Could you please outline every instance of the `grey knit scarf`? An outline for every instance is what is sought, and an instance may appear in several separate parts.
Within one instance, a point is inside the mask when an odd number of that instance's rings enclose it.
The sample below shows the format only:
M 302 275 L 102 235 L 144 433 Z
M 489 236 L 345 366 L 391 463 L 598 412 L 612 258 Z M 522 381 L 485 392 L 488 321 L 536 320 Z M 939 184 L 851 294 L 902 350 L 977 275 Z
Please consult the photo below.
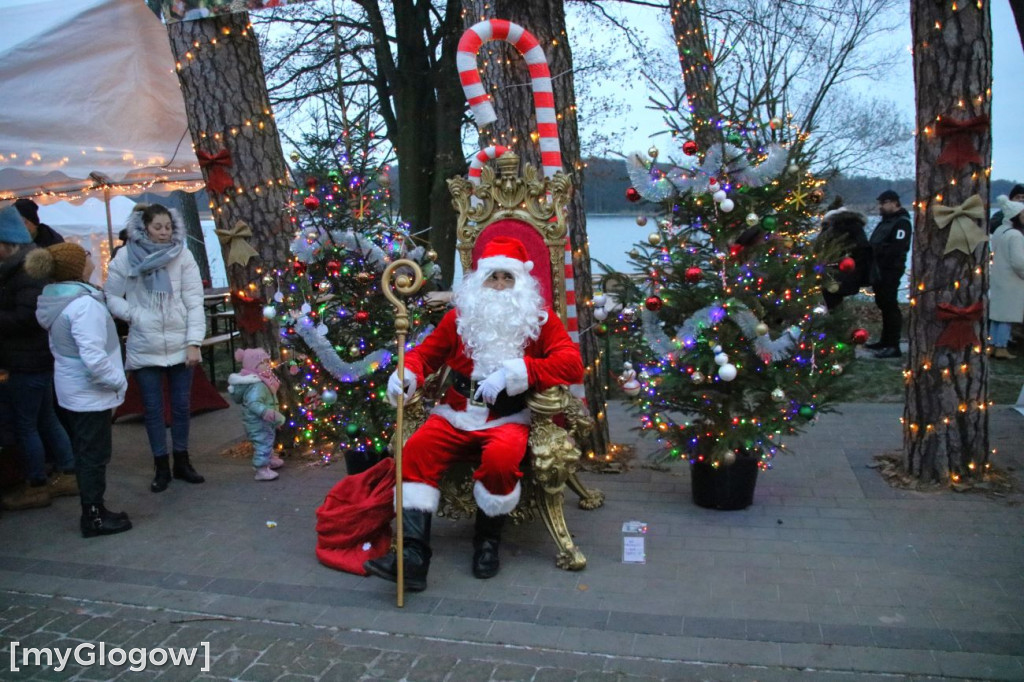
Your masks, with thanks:
M 166 243 L 155 243 L 147 237 L 140 237 L 129 241 L 126 247 L 128 253 L 129 275 L 133 277 L 140 277 L 147 291 L 161 298 L 171 295 L 173 291 L 169 274 L 166 269 L 167 264 L 173 259 L 180 254 L 183 248 L 183 242 L 179 240 Z

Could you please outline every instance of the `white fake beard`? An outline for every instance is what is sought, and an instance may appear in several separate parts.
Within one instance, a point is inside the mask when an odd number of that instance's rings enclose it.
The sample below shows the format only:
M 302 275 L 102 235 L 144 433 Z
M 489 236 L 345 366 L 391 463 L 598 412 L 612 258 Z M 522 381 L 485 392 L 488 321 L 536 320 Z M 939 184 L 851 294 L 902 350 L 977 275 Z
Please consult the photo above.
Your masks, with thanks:
M 503 361 L 522 358 L 527 343 L 538 338 L 541 324 L 546 318 L 542 299 L 534 287 L 517 287 L 500 291 L 482 286 L 471 281 L 475 279 L 472 275 L 456 295 L 457 319 L 457 329 L 468 355 L 474 362 L 473 377 L 483 378 L 502 366 Z

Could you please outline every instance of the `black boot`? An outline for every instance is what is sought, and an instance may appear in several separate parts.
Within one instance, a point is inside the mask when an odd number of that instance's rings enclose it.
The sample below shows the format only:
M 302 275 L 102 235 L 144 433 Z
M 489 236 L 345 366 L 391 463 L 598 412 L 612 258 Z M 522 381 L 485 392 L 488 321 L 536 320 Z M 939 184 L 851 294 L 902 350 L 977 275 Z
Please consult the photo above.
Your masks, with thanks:
M 499 553 L 499 548 L 501 533 L 507 515 L 488 516 L 478 509 L 476 514 L 475 533 L 473 542 L 474 550 L 472 565 L 472 571 L 475 578 L 486 579 L 494 577 L 500 570 Z
M 106 509 L 103 504 L 89 505 L 82 504 L 83 511 L 80 525 L 83 538 L 87 538 L 124 532 L 132 528 L 132 523 L 124 512 L 112 512 Z
M 430 532 L 432 515 L 428 512 L 411 509 L 403 509 L 404 588 L 410 592 L 419 592 L 425 590 L 427 585 L 426 580 L 432 554 L 430 546 Z M 397 583 L 398 564 L 396 551 L 392 550 L 386 555 L 378 559 L 371 560 L 364 562 L 364 569 L 372 575 Z
M 187 451 L 173 453 L 174 462 L 173 465 L 173 477 L 194 484 L 203 483 L 206 479 L 198 473 L 191 465 L 189 459 L 189 455 Z
M 171 480 L 171 473 L 168 455 L 154 457 L 155 472 L 155 476 L 151 484 L 151 492 L 158 493 L 166 490 Z

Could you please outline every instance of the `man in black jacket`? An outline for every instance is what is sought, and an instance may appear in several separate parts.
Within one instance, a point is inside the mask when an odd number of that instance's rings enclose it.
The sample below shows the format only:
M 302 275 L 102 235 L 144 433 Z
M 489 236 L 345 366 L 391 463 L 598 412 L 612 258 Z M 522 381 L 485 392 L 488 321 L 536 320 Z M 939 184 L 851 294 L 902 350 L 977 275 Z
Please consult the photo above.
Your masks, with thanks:
M 31 199 L 23 198 L 17 200 L 14 204 L 33 240 L 36 245 L 44 248 L 65 241 L 63 237 L 49 226 L 39 222 L 38 205 Z
M 883 192 L 877 198 L 882 219 L 871 234 L 869 241 L 872 248 L 871 284 L 875 294 L 875 302 L 882 314 L 882 332 L 879 340 L 865 346 L 876 351 L 875 358 L 897 358 L 901 356 L 900 344 L 902 317 L 897 296 L 901 279 L 905 269 L 906 258 L 910 245 L 912 227 L 909 213 L 901 206 L 898 194 L 891 189 Z

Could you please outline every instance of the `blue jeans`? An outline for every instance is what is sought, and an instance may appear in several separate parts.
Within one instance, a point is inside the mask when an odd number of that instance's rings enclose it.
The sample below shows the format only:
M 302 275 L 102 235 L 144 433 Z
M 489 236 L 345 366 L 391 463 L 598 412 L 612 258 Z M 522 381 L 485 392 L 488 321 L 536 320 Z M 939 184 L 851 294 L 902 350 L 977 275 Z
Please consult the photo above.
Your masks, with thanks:
M 190 398 L 193 369 L 183 363 L 169 367 L 146 367 L 135 370 L 135 378 L 139 387 L 143 405 L 145 426 L 153 457 L 162 457 L 168 455 L 164 414 L 164 377 L 166 376 L 169 389 L 171 420 L 171 438 L 173 452 L 184 452 L 188 450 L 190 410 Z
M 990 320 L 989 325 L 989 333 L 992 346 L 998 348 L 1006 348 L 1011 334 L 1012 323 Z
M 58 469 L 65 472 L 75 471 L 75 462 L 71 443 L 65 428 L 58 419 L 55 409 L 52 372 L 21 372 L 11 371 L 7 384 L 7 392 L 15 431 L 23 452 L 26 474 L 29 481 L 38 482 L 46 480 L 45 456 L 47 451 L 51 454 Z

